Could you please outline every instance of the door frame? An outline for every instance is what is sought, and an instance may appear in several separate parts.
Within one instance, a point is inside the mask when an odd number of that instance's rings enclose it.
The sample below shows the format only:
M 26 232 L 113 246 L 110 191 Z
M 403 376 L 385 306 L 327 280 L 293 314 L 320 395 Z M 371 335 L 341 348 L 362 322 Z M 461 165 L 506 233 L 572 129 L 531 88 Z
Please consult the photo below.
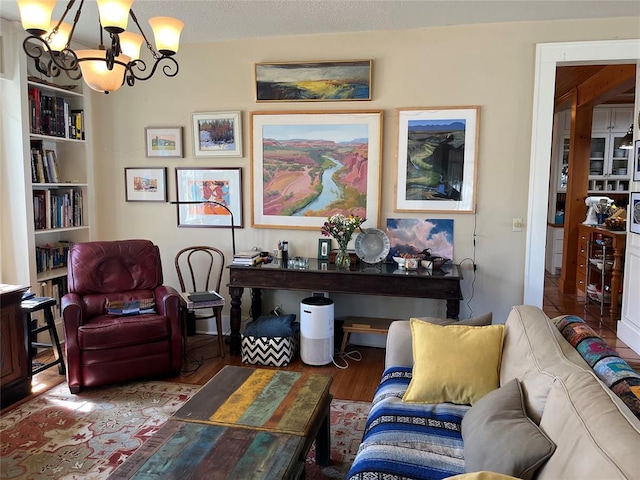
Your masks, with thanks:
M 524 290 L 524 303 L 541 307 L 543 302 L 546 241 L 547 209 L 548 204 L 552 133 L 554 108 L 555 81 L 556 67 L 570 65 L 638 63 L 640 59 L 640 39 L 550 43 L 536 45 L 536 52 L 530 169 L 528 202 Z

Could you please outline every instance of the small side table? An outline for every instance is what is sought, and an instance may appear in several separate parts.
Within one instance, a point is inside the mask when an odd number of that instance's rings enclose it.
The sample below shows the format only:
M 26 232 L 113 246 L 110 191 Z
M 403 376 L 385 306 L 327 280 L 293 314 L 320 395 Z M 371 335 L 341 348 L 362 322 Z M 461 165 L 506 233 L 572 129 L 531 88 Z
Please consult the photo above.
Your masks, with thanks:
M 362 333 L 387 335 L 390 324 L 396 319 L 380 318 L 356 317 L 344 317 L 343 330 L 344 334 L 342 343 L 340 353 L 344 353 L 348 343 L 351 333 Z
M 56 299 L 49 297 L 33 297 L 21 302 L 21 306 L 23 314 L 27 336 L 29 356 L 29 364 L 33 375 L 58 364 L 58 370 L 61 375 L 65 375 L 66 371 L 61 347 L 55 325 L 52 307 L 56 305 Z M 33 347 L 52 347 L 55 359 L 46 364 L 33 367 Z M 32 318 L 30 314 L 42 310 L 45 318 L 45 325 L 36 328 L 32 328 Z M 51 341 L 51 343 L 47 343 L 37 342 L 37 334 L 48 330 Z

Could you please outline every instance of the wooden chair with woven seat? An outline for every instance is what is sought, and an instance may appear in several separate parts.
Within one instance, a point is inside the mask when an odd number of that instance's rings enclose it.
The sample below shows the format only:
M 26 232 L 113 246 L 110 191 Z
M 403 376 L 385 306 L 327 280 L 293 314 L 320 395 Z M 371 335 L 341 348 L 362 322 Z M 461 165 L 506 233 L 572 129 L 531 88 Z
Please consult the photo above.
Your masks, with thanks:
M 201 292 L 214 290 L 216 294 L 220 292 L 222 276 L 225 265 L 224 253 L 217 248 L 209 246 L 190 246 L 179 251 L 175 257 L 175 267 L 182 292 Z M 191 308 L 187 314 L 193 314 L 196 320 L 215 318 L 220 356 L 225 357 L 224 343 L 224 336 L 222 328 L 222 312 L 223 306 Z

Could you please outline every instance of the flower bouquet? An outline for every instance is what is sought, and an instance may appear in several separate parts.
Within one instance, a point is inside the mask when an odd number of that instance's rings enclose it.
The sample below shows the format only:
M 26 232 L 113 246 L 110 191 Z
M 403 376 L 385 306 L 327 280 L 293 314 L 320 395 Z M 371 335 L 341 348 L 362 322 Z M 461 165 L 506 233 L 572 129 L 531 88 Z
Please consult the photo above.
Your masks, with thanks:
M 332 237 L 338 242 L 339 248 L 335 262 L 337 269 L 348 269 L 350 266 L 350 258 L 347 250 L 347 246 L 354 232 L 364 223 L 365 219 L 356 215 L 352 215 L 346 216 L 341 213 L 330 216 L 320 229 L 323 236 Z

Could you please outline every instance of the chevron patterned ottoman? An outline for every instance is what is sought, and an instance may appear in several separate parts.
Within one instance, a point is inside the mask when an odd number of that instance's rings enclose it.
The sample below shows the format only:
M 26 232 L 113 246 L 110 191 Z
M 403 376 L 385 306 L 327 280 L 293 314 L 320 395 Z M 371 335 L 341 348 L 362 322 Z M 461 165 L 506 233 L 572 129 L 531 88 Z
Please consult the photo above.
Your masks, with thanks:
M 298 334 L 287 337 L 259 337 L 242 335 L 241 344 L 241 350 L 242 362 L 246 364 L 256 364 L 268 366 L 282 367 L 288 365 L 297 353 L 299 341 Z

